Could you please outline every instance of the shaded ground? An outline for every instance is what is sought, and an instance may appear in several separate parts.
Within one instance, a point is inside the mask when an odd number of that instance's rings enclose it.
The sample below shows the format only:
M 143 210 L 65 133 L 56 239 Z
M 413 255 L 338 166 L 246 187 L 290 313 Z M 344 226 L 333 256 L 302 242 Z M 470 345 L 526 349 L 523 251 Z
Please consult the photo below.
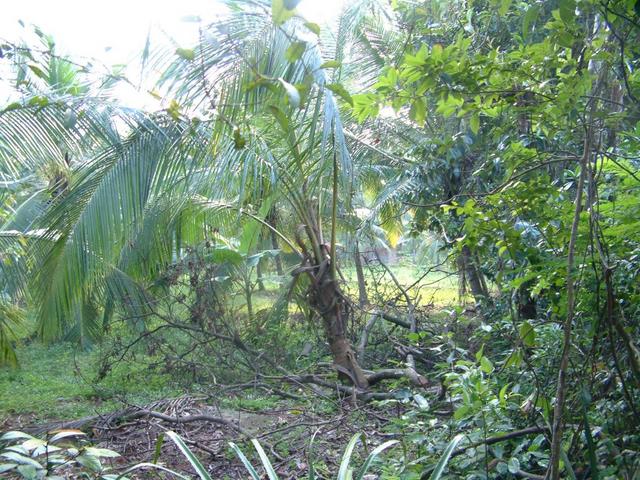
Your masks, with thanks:
M 283 405 L 279 408 L 258 412 L 220 408 L 208 401 L 186 396 L 145 406 L 160 414 L 178 419 L 204 415 L 220 418 L 233 424 L 228 426 L 205 421 L 177 423 L 149 417 L 118 421 L 105 416 L 79 427 L 91 437 L 92 444 L 119 452 L 122 456 L 112 461 L 111 466 L 120 471 L 133 464 L 153 461 L 158 437 L 167 430 L 176 431 L 199 458 L 214 478 L 247 479 L 247 472 L 229 448 L 229 441 L 237 442 L 254 465 L 260 465 L 253 448 L 248 441 L 249 437 L 258 439 L 268 454 L 281 479 L 301 478 L 307 472 L 310 440 L 314 433 L 313 453 L 314 463 L 320 477 L 335 473 L 345 446 L 354 433 L 366 432 L 368 443 L 376 445 L 389 438 L 389 434 L 381 433 L 386 419 L 378 413 L 372 414 L 371 407 L 353 407 L 349 402 L 342 402 L 336 412 L 329 414 L 313 414 L 300 407 Z M 171 441 L 165 438 L 158 462 L 167 467 L 189 475 L 194 473 L 188 462 Z M 0 424 L 0 430 L 18 429 L 29 431 L 75 426 L 55 423 L 33 425 L 29 416 L 17 416 Z M 141 470 L 134 478 L 157 478 L 149 471 Z M 237 427 L 245 432 L 239 434 Z

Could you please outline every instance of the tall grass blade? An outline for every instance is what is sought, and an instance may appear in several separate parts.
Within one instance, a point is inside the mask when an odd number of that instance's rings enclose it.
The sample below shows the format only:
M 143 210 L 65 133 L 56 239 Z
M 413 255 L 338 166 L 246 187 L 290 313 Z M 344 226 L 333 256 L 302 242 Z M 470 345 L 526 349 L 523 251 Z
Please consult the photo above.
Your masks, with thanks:
M 174 441 L 178 448 L 188 460 L 197 473 L 201 480 L 213 480 L 199 460 L 176 433 L 172 431 L 167 431 L 166 434 L 170 439 Z
M 351 474 L 349 466 L 351 457 L 356 444 L 360 438 L 361 434 L 355 434 L 351 439 L 348 444 L 343 455 L 338 474 L 337 480 L 348 480 L 351 478 Z
M 442 456 L 436 466 L 430 477 L 429 476 L 430 480 L 439 480 L 443 473 L 449 461 L 454 450 L 462 439 L 463 435 L 460 434 L 455 436 L 447 446 Z
M 246 457 L 238 446 L 235 443 L 231 442 L 229 444 L 250 474 L 252 479 L 253 480 L 261 480 L 259 475 Z
M 273 467 L 264 450 L 260 444 L 257 439 L 252 439 L 252 442 L 261 460 L 267 474 L 270 480 L 278 480 L 278 476 Z
M 355 480 L 362 480 L 375 458 L 379 455 L 385 450 L 400 442 L 397 440 L 391 440 L 382 444 L 377 447 L 369 454 L 364 463 L 358 475 Z

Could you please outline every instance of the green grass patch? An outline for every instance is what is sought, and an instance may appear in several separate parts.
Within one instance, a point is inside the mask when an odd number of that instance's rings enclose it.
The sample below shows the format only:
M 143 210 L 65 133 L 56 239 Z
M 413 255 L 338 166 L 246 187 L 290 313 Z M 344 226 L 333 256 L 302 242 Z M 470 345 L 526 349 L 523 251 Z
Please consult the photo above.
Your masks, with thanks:
M 149 371 L 143 363 L 124 363 L 119 365 L 101 382 L 95 382 L 95 373 L 98 369 L 99 351 L 77 351 L 69 343 L 61 343 L 48 346 L 36 342 L 20 346 L 17 350 L 20 365 L 18 369 L 0 368 L 0 422 L 13 415 L 31 414 L 35 421 L 50 419 L 71 419 L 103 412 L 111 411 L 122 407 L 121 399 L 134 404 L 144 404 L 163 397 L 179 395 L 179 391 L 172 387 L 169 377 Z

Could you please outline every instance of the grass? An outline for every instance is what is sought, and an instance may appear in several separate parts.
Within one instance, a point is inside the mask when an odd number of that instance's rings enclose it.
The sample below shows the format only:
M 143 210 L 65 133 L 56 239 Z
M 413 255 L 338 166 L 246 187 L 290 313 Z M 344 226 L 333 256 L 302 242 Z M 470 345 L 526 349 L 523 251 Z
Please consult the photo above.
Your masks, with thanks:
M 402 259 L 397 263 L 388 266 L 400 284 L 404 288 L 411 286 L 420 279 L 418 284 L 408 291 L 413 298 L 417 294 L 419 298 L 418 304 L 422 306 L 434 305 L 439 306 L 449 306 L 458 302 L 458 280 L 456 275 L 451 276 L 440 272 L 431 272 L 423 277 L 425 271 L 409 261 Z M 346 290 L 357 299 L 357 279 L 354 267 L 349 266 L 341 270 L 347 281 Z M 379 286 L 387 296 L 392 297 L 400 293 L 389 276 L 385 274 L 383 278 L 383 284 Z M 364 269 L 365 280 L 370 290 L 376 279 L 370 270 Z
M 122 406 L 119 400 L 125 398 L 128 403 L 147 403 L 156 399 L 179 394 L 177 390 L 171 387 L 169 376 L 148 373 L 144 366 L 130 363 L 119 365 L 104 381 L 95 383 L 95 373 L 98 367 L 99 352 L 96 350 L 87 352 L 77 351 L 68 342 L 48 346 L 35 342 L 18 347 L 18 355 L 21 365 L 18 369 L 0 368 L 0 423 L 13 415 L 31 415 L 34 422 L 50 419 L 71 419 L 113 410 Z

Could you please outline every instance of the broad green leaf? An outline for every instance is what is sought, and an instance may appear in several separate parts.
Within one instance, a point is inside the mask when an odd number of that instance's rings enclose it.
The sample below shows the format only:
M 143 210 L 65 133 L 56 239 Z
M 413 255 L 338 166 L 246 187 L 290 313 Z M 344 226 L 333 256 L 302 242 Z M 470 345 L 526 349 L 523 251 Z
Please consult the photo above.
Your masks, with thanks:
M 285 57 L 289 62 L 293 63 L 300 59 L 304 53 L 306 49 L 306 42 L 302 41 L 295 41 L 288 47 L 285 53 Z
M 559 9 L 560 19 L 567 24 L 573 23 L 575 19 L 575 14 L 576 4 L 575 0 L 559 0 Z
M 341 98 L 351 106 L 355 105 L 354 104 L 352 97 L 342 84 L 336 83 L 331 84 L 327 84 L 325 87 L 337 95 Z
M 418 394 L 414 394 L 413 398 L 416 403 L 421 410 L 428 410 L 429 408 L 429 402 L 422 395 Z
M 86 447 L 85 452 L 90 455 L 97 457 L 111 458 L 115 458 L 120 456 L 120 454 L 112 450 L 103 448 L 91 447 Z
M 282 78 L 278 78 L 279 81 L 285 90 L 290 105 L 294 108 L 299 108 L 301 99 L 299 92 L 294 85 L 291 84 Z
M 426 106 L 425 102 L 423 98 L 419 97 L 413 100 L 409 114 L 410 118 L 414 121 L 421 126 L 424 124 L 426 116 Z
M 24 480 L 37 480 L 39 476 L 38 474 L 38 470 L 35 466 L 31 465 L 21 465 L 16 469 L 21 475 Z
M 234 265 L 240 264 L 243 260 L 242 255 L 236 250 L 232 248 L 223 246 L 217 246 L 208 252 L 206 259 L 216 264 L 230 263 Z
M 27 464 L 32 465 L 37 468 L 43 468 L 39 463 L 27 456 L 19 454 L 20 453 L 4 450 L 0 455 L 0 456 L 19 464 Z
M 522 29 L 523 37 L 526 41 L 532 26 L 537 20 L 540 9 L 539 5 L 533 3 L 527 10 L 523 18 L 523 24 Z
M 528 321 L 524 321 L 520 327 L 519 331 L 521 339 L 524 345 L 531 347 L 535 346 L 535 342 L 536 338 L 535 335 L 535 331 L 532 325 Z
M 518 459 L 514 457 L 513 457 L 508 461 L 507 465 L 509 472 L 513 474 L 517 474 L 520 470 L 520 464 Z
M 53 443 L 62 439 L 72 437 L 78 437 L 87 436 L 83 431 L 72 429 L 67 430 L 62 430 L 57 432 L 48 442 Z
M 97 457 L 91 455 L 81 454 L 74 459 L 83 466 L 97 473 L 102 470 L 102 465 L 100 461 Z
M 281 25 L 294 16 L 295 12 L 294 9 L 298 2 L 294 0 L 295 1 L 276 0 L 272 0 L 272 19 L 275 25 Z M 287 8 L 287 5 L 294 5 L 294 8 Z
M 511 6 L 512 0 L 501 0 L 499 10 L 499 14 L 502 15 L 506 15 L 508 12 Z
M 19 465 L 15 463 L 1 463 L 0 466 L 0 474 L 1 474 L 14 469 Z
M 474 113 L 470 118 L 470 128 L 473 133 L 477 135 L 479 131 L 480 127 L 480 118 L 478 113 Z
M 34 437 L 26 433 L 19 431 L 11 431 L 4 433 L 0 438 L 0 440 L 5 441 L 20 439 L 33 439 Z
M 193 61 L 195 58 L 195 54 L 194 50 L 190 49 L 181 48 L 177 48 L 175 53 L 180 57 L 185 60 L 189 61 Z
M 489 359 L 485 356 L 483 356 L 480 361 L 480 364 L 481 370 L 488 374 L 492 373 L 494 369 L 493 365 Z
M 324 69 L 335 68 L 339 68 L 341 65 L 341 63 L 336 60 L 330 60 L 321 64 L 319 68 Z
M 268 105 L 268 109 L 272 115 L 273 115 L 284 132 L 288 132 L 289 126 L 289 122 L 288 118 L 281 109 L 273 105 Z
M 310 22 L 306 22 L 305 25 L 310 31 L 317 35 L 320 35 L 321 30 L 320 26 L 316 23 Z

